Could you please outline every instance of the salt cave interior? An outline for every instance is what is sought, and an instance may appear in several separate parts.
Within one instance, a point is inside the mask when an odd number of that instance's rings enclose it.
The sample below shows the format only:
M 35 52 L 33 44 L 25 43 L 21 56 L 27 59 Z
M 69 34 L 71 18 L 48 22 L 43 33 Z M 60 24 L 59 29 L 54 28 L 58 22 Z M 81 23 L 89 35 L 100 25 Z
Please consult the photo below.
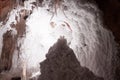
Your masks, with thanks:
M 118 0 L 113 1 L 111 0 L 99 1 L 101 0 L 0 0 L 0 80 L 119 80 L 120 78 L 120 38 L 120 27 L 119 29 L 120 23 L 120 1 Z

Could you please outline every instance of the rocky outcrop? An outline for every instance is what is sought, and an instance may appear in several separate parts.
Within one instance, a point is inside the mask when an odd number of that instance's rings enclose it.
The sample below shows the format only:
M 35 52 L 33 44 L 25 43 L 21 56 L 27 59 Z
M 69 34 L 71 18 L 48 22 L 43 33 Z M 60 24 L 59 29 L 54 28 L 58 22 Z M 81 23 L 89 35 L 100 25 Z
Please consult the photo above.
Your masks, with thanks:
M 56 44 L 52 47 L 49 50 L 48 54 L 46 56 L 47 59 L 41 63 L 40 62 L 41 75 L 40 75 L 38 80 L 103 80 L 105 79 L 96 76 L 88 69 L 84 67 L 81 66 L 74 53 L 73 50 L 68 47 L 67 42 L 64 38 L 60 38 Z

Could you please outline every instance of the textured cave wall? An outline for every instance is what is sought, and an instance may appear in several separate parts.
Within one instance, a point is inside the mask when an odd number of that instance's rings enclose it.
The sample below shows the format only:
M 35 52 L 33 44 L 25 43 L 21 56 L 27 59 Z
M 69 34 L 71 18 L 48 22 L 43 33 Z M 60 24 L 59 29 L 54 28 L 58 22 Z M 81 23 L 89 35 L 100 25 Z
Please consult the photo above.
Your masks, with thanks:
M 21 10 L 21 13 L 23 14 L 19 14 L 20 16 L 19 21 L 17 16 L 16 19 L 17 24 L 13 23 L 10 24 L 10 28 L 11 26 L 12 30 L 10 30 L 9 29 L 4 33 L 3 38 L 3 45 L 1 44 L 3 46 L 2 48 L 0 60 L 0 65 L 1 63 L 0 68 L 0 72 L 5 71 L 9 71 L 11 69 L 12 65 L 12 63 L 13 55 L 16 49 L 18 50 L 18 52 L 20 55 L 20 48 L 21 44 L 17 42 L 19 41 L 19 40 L 23 38 L 24 35 L 25 37 L 26 30 L 25 17 L 27 12 L 25 10 Z M 9 14 L 9 12 L 13 7 L 14 6 L 15 6 L 16 3 L 15 2 L 15 0 L 3 0 L 3 1 L 1 0 L 0 6 L 1 4 L 1 6 L 4 5 L 2 6 L 4 7 L 1 7 L 1 12 L 0 17 L 1 15 L 0 19 L 4 22 L 5 21 L 6 23 L 7 16 L 9 16 L 8 12 Z M 6 5 L 5 5 L 2 4 L 5 3 L 4 4 L 6 3 Z M 11 6 L 13 4 L 15 5 Z M 19 56 L 18 54 L 18 59 L 19 57 Z M 6 12 L 3 11 L 5 10 Z
M 102 15 L 102 20 L 105 26 L 104 25 L 105 28 L 111 30 L 109 31 L 113 31 L 112 32 L 115 37 L 115 41 L 118 43 L 118 47 L 117 45 L 118 49 L 118 53 L 116 54 L 114 54 L 116 55 L 111 57 L 113 57 L 113 61 L 112 66 L 113 64 L 113 68 L 115 71 L 115 77 L 114 75 L 115 80 L 119 80 L 120 78 L 120 0 L 81 0 L 81 1 L 84 5 L 87 1 L 87 3 L 91 3 L 96 4 L 101 11 Z
M 0 72 L 3 71 L 10 70 L 10 69 L 12 65 L 12 60 L 13 56 L 12 58 L 13 54 L 13 53 L 15 49 L 16 43 L 16 36 L 12 36 L 12 31 L 7 31 L 3 36 L 3 45 L 4 43 L 2 50 L 2 52 L 0 60 L 0 65 L 1 63 L 0 68 Z
M 113 33 L 116 38 L 116 40 L 120 45 L 120 36 L 119 38 L 120 34 L 120 0 L 105 0 L 103 1 L 99 0 L 95 0 L 98 5 L 98 6 L 103 13 L 103 17 L 104 23 L 106 26 L 106 28 L 110 29 Z
M 115 77 L 114 75 L 115 80 L 119 80 L 120 78 L 120 0 L 103 0 L 105 1 L 99 0 L 94 0 L 97 4 L 99 8 L 102 12 L 103 16 L 103 21 L 106 26 L 105 27 L 113 32 L 113 34 L 115 37 L 116 42 L 119 44 L 118 47 L 118 52 L 115 57 L 114 55 L 113 57 L 113 68 L 115 71 Z
M 65 40 L 62 36 L 59 40 L 58 38 L 57 44 L 56 42 L 49 50 L 46 56 L 47 59 L 45 60 L 41 63 L 40 62 L 41 67 L 40 65 L 41 70 L 41 74 L 38 79 L 39 80 L 103 80 L 105 79 L 96 76 L 88 69 L 84 67 L 81 66 L 75 55 L 75 54 L 72 49 L 68 47 L 66 39 Z
M 0 0 L 0 21 L 4 21 L 5 20 L 7 16 L 9 11 L 12 11 L 10 10 L 14 7 L 12 6 L 15 6 L 15 0 Z
M 120 10 L 118 9 L 120 9 L 119 5 L 119 1 L 115 0 L 114 1 L 112 0 L 105 0 L 103 1 L 99 0 L 95 0 L 99 7 L 103 13 L 104 24 L 105 23 L 106 24 L 106 28 L 110 29 L 113 33 L 117 42 L 120 44 L 119 40 L 120 42 L 120 36 L 119 38 L 120 34 L 120 31 L 119 33 L 120 29 L 119 30 L 120 23 L 119 25 L 120 22 L 119 21 L 120 17 L 119 19 L 120 14 L 119 16 L 120 12 L 119 14 Z M 11 8 L 11 4 L 10 6 L 11 2 L 9 1 L 13 1 L 15 0 L 0 0 L 0 1 L 3 1 L 2 2 L 1 2 L 0 3 L 1 4 L 0 6 L 1 8 L 2 3 L 3 2 L 6 1 L 5 3 L 7 3 L 3 6 L 6 6 L 7 7 L 2 7 L 0 10 L 0 14 L 1 12 L 0 16 L 1 20 L 4 20 L 7 14 Z M 120 73 L 119 75 L 120 65 L 119 64 L 120 62 L 118 62 L 112 65 L 116 66 L 117 64 L 117 68 L 115 68 L 116 72 L 116 74 L 115 78 L 118 80 L 120 79 Z M 93 0 L 82 0 L 84 4 L 86 1 L 90 2 L 88 1 L 93 2 L 95 1 Z M 116 55 L 119 55 L 118 56 L 117 60 L 114 60 L 112 61 L 120 61 L 120 56 L 119 58 L 120 54 L 120 53 Z M 22 34 L 24 32 L 24 28 L 23 30 Z M 19 30 L 19 27 L 16 28 Z M 13 27 L 15 26 L 13 25 L 12 25 Z M 7 39 L 5 40 L 10 40 L 8 39 Z M 115 55 L 115 59 L 116 59 L 116 57 Z M 19 34 L 19 31 L 18 32 Z
M 0 21 L 2 21 L 6 22 L 8 18 L 6 17 L 8 16 L 10 11 L 18 5 L 23 6 L 24 6 L 24 3 L 22 3 L 26 0 L 0 0 Z

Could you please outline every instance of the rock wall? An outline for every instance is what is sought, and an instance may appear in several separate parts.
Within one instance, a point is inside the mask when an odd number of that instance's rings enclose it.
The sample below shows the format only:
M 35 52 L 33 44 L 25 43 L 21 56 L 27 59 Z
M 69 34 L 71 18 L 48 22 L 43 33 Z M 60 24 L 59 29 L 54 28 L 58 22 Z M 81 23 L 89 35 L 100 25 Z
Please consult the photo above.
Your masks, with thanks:
M 114 75 L 115 79 L 115 80 L 119 80 L 120 78 L 120 0 L 103 0 L 105 1 L 97 0 L 93 0 L 96 1 L 97 4 L 99 8 L 102 12 L 103 16 L 103 21 L 106 26 L 105 27 L 113 32 L 113 34 L 115 37 L 115 39 L 118 44 L 117 48 L 118 46 L 118 53 L 114 56 L 113 57 L 113 61 L 112 65 L 113 63 L 113 68 L 115 71 L 115 77 Z

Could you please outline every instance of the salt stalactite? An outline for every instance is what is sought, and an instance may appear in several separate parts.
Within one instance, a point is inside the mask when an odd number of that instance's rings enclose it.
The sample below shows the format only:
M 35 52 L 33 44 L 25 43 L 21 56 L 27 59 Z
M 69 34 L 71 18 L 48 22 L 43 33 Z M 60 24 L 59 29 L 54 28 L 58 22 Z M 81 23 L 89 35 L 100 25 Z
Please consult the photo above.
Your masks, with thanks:
M 26 71 L 27 73 L 26 68 L 27 68 L 26 65 L 26 61 L 23 60 L 22 65 L 23 68 L 22 73 L 22 80 L 27 80 Z

